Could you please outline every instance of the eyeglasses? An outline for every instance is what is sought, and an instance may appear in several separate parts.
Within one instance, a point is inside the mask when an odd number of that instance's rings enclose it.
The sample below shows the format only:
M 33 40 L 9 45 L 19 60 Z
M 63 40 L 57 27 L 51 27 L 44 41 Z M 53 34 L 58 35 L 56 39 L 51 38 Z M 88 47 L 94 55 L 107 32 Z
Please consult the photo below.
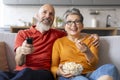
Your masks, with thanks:
M 66 21 L 67 26 L 68 25 L 72 25 L 73 23 L 77 25 L 81 24 L 81 20 L 76 20 L 74 21 Z

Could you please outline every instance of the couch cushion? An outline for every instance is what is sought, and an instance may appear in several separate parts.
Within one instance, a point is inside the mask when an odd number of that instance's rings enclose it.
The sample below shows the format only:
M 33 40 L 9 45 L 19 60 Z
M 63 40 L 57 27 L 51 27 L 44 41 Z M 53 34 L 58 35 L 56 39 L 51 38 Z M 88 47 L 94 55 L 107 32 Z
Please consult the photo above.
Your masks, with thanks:
M 0 42 L 0 70 L 7 71 L 9 71 L 8 66 L 6 55 L 5 42 Z
M 100 49 L 99 54 L 100 59 L 99 62 L 99 66 L 104 64 L 111 63 L 115 65 L 116 65 L 116 66 L 118 69 L 120 73 L 120 60 L 119 62 L 120 56 L 120 48 L 119 50 L 120 44 L 120 36 L 102 36 L 104 37 L 100 37 L 100 44 L 99 51 Z
M 15 37 L 17 33 L 6 33 L 0 32 L 0 42 L 5 42 L 5 45 L 7 57 L 9 69 L 11 71 L 13 71 L 15 67 L 15 60 L 14 56 L 15 58 L 14 47 L 14 43 Z

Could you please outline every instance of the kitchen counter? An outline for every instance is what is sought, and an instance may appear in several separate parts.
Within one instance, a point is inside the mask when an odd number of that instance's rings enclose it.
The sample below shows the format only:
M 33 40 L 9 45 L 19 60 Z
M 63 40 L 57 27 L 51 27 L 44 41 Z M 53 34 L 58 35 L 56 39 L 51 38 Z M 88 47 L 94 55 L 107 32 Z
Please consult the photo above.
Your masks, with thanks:
M 98 27 L 94 28 L 90 27 L 84 27 L 84 30 L 83 28 L 82 32 L 94 34 L 95 33 L 99 35 L 100 36 L 112 36 L 110 35 L 114 36 L 112 35 L 117 35 L 117 28 L 115 27 L 106 27 L 108 28 L 104 27 Z M 62 28 L 57 28 L 62 30 L 64 29 Z
M 98 27 L 94 28 L 88 27 L 84 27 L 84 30 L 83 28 L 82 32 L 91 33 L 93 34 L 94 33 L 98 34 L 100 36 L 108 36 L 113 35 L 111 36 L 116 35 L 117 35 L 118 30 L 117 29 L 116 27 L 106 27 L 108 28 L 104 27 L 106 28 L 102 27 Z M 12 33 L 16 33 L 20 30 L 22 30 L 30 28 L 31 27 L 23 26 L 12 26 L 11 25 L 10 30 Z M 56 29 L 64 30 L 64 28 L 58 28 Z M 56 28 L 56 27 L 55 26 L 55 28 Z
M 106 27 L 108 28 L 104 27 L 106 28 L 102 27 L 92 28 L 87 27 L 83 29 L 83 32 L 92 33 L 92 34 L 95 33 L 99 35 L 100 36 L 108 36 L 113 35 L 111 36 L 116 35 L 117 35 L 117 28 L 113 27 Z
M 11 25 L 10 30 L 12 33 L 16 33 L 20 30 L 22 30 L 30 28 L 31 27 L 25 26 L 12 26 Z

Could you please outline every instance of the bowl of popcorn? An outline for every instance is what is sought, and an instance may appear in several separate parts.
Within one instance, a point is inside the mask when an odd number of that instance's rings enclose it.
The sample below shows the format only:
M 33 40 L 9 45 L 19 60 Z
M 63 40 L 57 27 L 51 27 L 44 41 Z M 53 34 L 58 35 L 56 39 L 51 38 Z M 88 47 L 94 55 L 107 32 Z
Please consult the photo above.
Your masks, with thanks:
M 78 64 L 74 62 L 67 62 L 65 63 L 64 63 L 62 68 L 65 73 L 69 74 L 69 73 L 73 75 L 73 76 L 80 75 L 82 73 L 83 69 L 82 65 L 80 64 Z

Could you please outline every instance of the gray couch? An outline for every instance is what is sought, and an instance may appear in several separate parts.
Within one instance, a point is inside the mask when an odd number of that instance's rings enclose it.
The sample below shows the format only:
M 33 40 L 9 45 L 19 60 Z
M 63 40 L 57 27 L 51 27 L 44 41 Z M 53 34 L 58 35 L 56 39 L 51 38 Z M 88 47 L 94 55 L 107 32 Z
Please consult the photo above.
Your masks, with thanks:
M 98 66 L 108 63 L 112 63 L 116 65 L 120 73 L 120 61 L 119 63 L 120 55 L 120 48 L 119 50 L 120 44 L 120 36 L 101 36 L 100 39 L 100 44 L 99 51 L 100 61 Z M 0 33 L 0 41 L 4 41 L 6 43 L 6 47 L 7 59 L 10 71 L 14 70 L 15 66 L 15 62 L 14 57 L 15 55 L 13 49 L 14 45 L 14 41 L 16 34 L 17 33 Z

